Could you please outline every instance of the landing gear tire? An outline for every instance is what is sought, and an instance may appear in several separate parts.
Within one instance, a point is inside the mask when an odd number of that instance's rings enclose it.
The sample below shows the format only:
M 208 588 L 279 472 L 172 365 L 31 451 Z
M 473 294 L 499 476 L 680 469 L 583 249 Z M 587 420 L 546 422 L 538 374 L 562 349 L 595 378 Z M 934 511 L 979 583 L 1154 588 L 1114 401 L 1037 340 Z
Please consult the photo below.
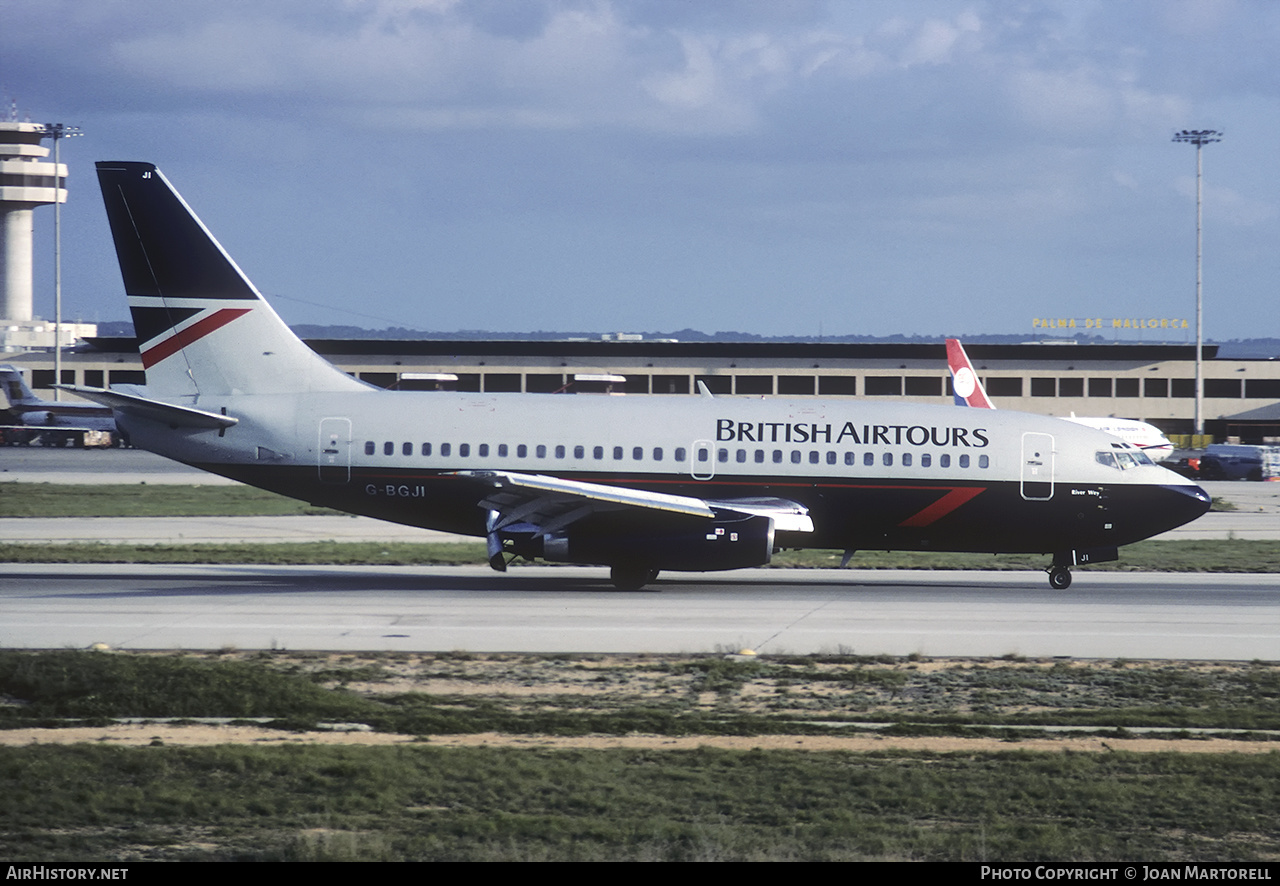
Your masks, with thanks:
M 612 566 L 610 574 L 611 581 L 617 590 L 630 591 L 639 590 L 657 578 L 659 570 L 645 567 L 629 566 Z
M 1071 585 L 1072 577 L 1070 570 L 1068 568 L 1060 566 L 1050 567 L 1048 573 L 1050 586 L 1056 590 L 1065 590 Z

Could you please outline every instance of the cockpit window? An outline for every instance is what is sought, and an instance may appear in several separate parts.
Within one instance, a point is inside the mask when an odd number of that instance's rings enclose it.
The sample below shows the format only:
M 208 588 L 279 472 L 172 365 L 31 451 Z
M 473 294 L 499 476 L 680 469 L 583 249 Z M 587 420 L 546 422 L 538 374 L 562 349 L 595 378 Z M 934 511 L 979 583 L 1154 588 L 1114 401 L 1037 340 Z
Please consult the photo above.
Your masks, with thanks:
M 1132 449 L 1133 450 L 1101 451 L 1096 452 L 1095 457 L 1098 463 L 1123 470 L 1135 468 L 1141 465 L 1150 465 L 1154 464 L 1148 456 L 1140 450 Z

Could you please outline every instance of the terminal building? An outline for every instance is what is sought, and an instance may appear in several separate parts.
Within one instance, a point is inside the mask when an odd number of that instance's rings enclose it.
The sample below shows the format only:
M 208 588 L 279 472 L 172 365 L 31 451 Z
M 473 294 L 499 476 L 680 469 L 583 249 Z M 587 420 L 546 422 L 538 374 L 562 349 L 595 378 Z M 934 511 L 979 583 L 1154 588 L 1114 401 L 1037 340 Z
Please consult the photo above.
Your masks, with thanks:
M 658 396 L 697 396 L 699 380 L 716 396 L 832 397 L 850 400 L 892 398 L 913 403 L 952 403 L 944 343 L 690 342 L 610 339 L 553 341 L 314 339 L 308 345 L 343 370 L 377 387 L 407 390 L 447 389 L 473 392 L 604 393 Z M 1177 344 L 970 344 L 965 347 L 996 407 L 1057 416 L 1111 416 L 1149 421 L 1186 446 L 1194 427 L 1195 347 Z M 1280 443 L 1280 359 L 1218 359 L 1216 345 L 1204 347 L 1204 413 L 1206 434 L 1218 442 Z M 63 357 L 62 382 L 99 387 L 146 383 L 135 340 L 124 338 L 93 338 Z M 52 354 L 26 353 L 7 360 L 24 369 L 38 394 L 55 382 Z

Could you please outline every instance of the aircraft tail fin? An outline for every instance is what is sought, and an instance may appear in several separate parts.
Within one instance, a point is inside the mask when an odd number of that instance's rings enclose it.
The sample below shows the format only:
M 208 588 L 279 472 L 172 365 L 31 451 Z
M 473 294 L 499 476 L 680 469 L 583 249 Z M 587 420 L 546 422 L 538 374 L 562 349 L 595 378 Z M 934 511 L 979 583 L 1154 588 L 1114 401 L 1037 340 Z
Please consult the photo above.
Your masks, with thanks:
M 368 389 L 318 356 L 293 334 L 159 170 L 151 163 L 110 161 L 95 164 L 151 395 L 194 402 L 202 397 L 241 393 L 290 393 Z
M 953 394 L 955 405 L 994 409 L 994 405 L 987 396 L 985 390 L 959 340 L 948 338 L 946 343 L 948 363 L 952 379 Z
M 36 396 L 23 377 L 21 371 L 11 365 L 0 365 L 0 383 L 11 406 L 30 406 L 43 404 L 43 400 Z

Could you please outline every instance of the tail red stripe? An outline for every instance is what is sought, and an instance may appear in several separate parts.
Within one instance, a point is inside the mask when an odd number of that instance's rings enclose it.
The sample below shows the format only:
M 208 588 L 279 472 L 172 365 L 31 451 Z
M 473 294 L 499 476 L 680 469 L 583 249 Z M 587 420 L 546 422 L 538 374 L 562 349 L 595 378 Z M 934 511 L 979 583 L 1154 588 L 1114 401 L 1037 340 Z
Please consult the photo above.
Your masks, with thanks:
M 250 308 L 224 308 L 217 311 L 168 338 L 151 348 L 142 352 L 141 356 L 144 369 L 149 368 L 189 345 L 218 329 L 251 310 Z

